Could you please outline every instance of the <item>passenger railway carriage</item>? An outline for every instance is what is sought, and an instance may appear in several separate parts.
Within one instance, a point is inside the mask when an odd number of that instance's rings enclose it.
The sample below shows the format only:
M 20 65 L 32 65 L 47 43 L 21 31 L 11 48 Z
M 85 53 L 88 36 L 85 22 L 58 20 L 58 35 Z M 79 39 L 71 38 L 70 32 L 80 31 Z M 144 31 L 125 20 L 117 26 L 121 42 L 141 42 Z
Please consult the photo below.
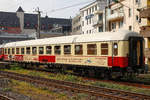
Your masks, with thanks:
M 84 73 L 89 74 L 93 73 L 97 75 L 107 75 L 111 76 L 114 73 L 121 76 L 125 74 L 126 73 L 136 73 L 140 70 L 144 69 L 144 55 L 143 51 L 144 45 L 144 40 L 142 36 L 141 36 L 137 33 L 129 31 L 120 31 L 116 32 L 109 32 L 90 34 L 78 35 L 70 36 L 66 36 L 50 38 L 33 40 L 24 41 L 18 42 L 14 42 L 5 44 L 2 48 L 4 48 L 4 60 L 7 61 L 16 62 L 24 64 L 45 64 L 49 66 L 51 68 L 55 67 L 71 69 L 75 72 L 82 74 Z

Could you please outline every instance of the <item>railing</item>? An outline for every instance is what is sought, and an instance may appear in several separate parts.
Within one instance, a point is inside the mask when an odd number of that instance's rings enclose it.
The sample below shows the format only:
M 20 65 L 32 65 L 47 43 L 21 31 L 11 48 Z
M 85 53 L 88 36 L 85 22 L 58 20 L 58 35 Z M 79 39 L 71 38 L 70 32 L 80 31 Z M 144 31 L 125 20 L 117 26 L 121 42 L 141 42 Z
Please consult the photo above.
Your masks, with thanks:
M 108 18 L 108 20 L 117 20 L 118 18 L 118 20 L 124 17 L 124 13 L 113 13 L 115 14 L 111 14 Z
M 93 20 L 93 26 L 100 25 L 102 25 L 103 24 L 103 20 Z

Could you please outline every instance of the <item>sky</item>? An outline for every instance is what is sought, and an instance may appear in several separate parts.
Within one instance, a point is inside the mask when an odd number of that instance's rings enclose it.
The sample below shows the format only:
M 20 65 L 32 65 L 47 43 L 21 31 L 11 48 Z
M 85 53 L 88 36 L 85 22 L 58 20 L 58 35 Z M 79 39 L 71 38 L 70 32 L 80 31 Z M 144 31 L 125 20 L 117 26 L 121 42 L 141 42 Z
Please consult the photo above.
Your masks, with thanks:
M 0 0 L 0 11 L 11 12 L 16 12 L 16 10 L 17 10 L 19 6 L 21 6 L 25 12 L 26 13 L 35 13 L 35 8 L 36 10 L 38 6 L 42 12 L 42 14 L 41 14 L 43 17 L 47 15 L 50 17 L 61 18 L 68 18 L 72 17 L 72 18 L 76 16 L 78 13 L 79 15 L 79 9 L 90 3 L 96 1 L 94 0 Z M 72 6 L 74 7 L 69 7 Z M 66 8 L 67 7 L 69 8 Z

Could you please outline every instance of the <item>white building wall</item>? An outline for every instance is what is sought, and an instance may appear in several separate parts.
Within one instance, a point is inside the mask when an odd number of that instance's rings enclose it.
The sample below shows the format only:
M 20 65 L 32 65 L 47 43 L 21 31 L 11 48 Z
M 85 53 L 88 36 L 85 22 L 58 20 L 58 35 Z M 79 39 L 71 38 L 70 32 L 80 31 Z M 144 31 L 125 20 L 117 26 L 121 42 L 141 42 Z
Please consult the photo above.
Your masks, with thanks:
M 99 26 L 94 26 L 94 22 L 95 20 L 99 21 L 98 20 L 99 15 L 97 14 L 103 13 L 103 11 L 107 3 L 106 0 L 102 0 L 98 3 L 99 2 L 94 2 L 80 9 L 81 17 L 82 34 L 89 34 L 99 32 Z M 102 26 L 105 26 L 105 22 L 104 21 Z M 105 18 L 104 16 L 103 18 Z

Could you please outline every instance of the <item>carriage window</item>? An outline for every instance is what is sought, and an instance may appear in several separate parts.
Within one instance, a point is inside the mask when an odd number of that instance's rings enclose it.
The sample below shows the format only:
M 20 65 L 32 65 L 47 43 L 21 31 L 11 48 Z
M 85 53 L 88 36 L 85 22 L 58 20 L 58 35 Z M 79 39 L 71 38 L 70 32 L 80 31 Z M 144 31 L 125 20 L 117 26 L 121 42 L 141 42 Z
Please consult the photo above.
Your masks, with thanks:
M 27 47 L 26 50 L 26 54 L 30 54 L 30 47 Z
M 32 47 L 32 53 L 33 55 L 37 54 L 37 48 L 36 47 Z
M 51 54 L 52 51 L 52 47 L 50 46 L 46 46 L 46 54 Z
M 75 45 L 75 54 L 78 55 L 82 55 L 83 53 L 83 46 L 81 45 Z
M 39 47 L 39 54 L 44 54 L 44 47 Z
M 116 43 L 114 43 L 113 48 L 114 48 L 113 53 L 115 56 L 118 55 L 118 44 Z
M 61 53 L 61 47 L 59 46 L 55 46 L 54 48 L 55 54 L 56 54 L 60 55 Z
M 90 55 L 96 55 L 97 53 L 97 48 L 96 44 L 88 44 L 87 47 L 87 54 Z
M 15 50 L 16 49 L 12 48 L 12 54 L 15 54 Z
M 64 54 L 71 54 L 71 45 L 65 45 L 64 48 Z
M 5 49 L 5 54 L 7 54 L 7 49 Z
M 19 48 L 16 48 L 16 54 L 19 54 Z
M 106 43 L 102 43 L 101 46 L 101 55 L 108 55 L 108 44 Z
M 8 54 L 10 54 L 10 48 L 8 48 Z
M 24 48 L 21 48 L 21 54 L 24 54 Z

